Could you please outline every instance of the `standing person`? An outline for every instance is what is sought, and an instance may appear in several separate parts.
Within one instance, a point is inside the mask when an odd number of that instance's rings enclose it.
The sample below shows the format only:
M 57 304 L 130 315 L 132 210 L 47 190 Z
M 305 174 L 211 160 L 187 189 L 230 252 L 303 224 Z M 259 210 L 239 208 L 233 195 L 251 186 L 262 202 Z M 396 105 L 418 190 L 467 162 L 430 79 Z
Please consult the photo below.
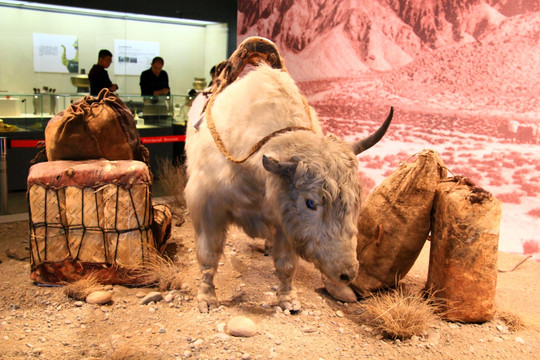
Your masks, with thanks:
M 109 50 L 103 49 L 99 51 L 98 58 L 98 63 L 93 66 L 88 75 L 89 80 L 90 84 L 90 89 L 91 95 L 97 96 L 103 88 L 108 88 L 112 93 L 118 89 L 118 85 L 112 83 L 108 75 L 108 73 L 105 69 L 109 67 L 112 62 L 112 54 Z
M 154 96 L 167 95 L 170 93 L 169 82 L 167 73 L 163 70 L 164 62 L 163 58 L 158 56 L 153 59 L 151 65 L 150 69 L 146 70 L 141 73 L 140 80 L 141 96 Z

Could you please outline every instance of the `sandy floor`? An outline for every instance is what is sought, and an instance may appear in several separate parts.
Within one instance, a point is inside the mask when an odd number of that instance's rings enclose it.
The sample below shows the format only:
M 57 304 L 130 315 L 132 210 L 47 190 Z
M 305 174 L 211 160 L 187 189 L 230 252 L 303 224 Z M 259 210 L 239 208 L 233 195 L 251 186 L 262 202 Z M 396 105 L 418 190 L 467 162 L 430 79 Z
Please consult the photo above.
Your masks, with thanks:
M 208 314 L 200 314 L 194 301 L 199 275 L 195 260 L 193 230 L 189 221 L 179 227 L 175 225 L 172 240 L 177 246 L 175 261 L 181 265 L 186 291 L 174 294 L 171 303 L 161 301 L 140 306 L 141 296 L 157 289 L 112 286 L 113 303 L 102 306 L 76 302 L 63 295 L 62 288 L 36 286 L 30 281 L 28 260 L 21 261 L 6 257 L 6 250 L 24 256 L 28 253 L 24 248 L 28 234 L 28 222 L 0 224 L 0 359 L 100 359 L 104 358 L 157 359 L 431 359 L 536 359 L 540 349 L 539 328 L 513 331 L 499 318 L 483 324 L 460 324 L 438 320 L 424 333 L 410 340 L 400 341 L 386 340 L 363 320 L 361 303 L 343 304 L 332 299 L 323 288 L 319 272 L 310 264 L 302 261 L 295 280 L 304 311 L 296 315 L 289 315 L 275 309 L 276 299 L 274 288 L 277 284 L 271 259 L 262 255 L 263 241 L 250 239 L 237 229 L 230 232 L 216 281 L 217 293 L 222 306 Z M 499 313 L 510 312 L 529 322 L 540 322 L 540 263 L 528 260 L 514 271 L 499 274 L 496 299 Z M 226 324 L 236 315 L 248 317 L 256 323 L 257 335 L 246 338 L 228 336 Z M 404 282 L 410 287 L 420 289 L 425 283 L 430 249 L 426 246 Z M 511 269 L 525 257 L 500 252 L 498 265 L 501 270 Z

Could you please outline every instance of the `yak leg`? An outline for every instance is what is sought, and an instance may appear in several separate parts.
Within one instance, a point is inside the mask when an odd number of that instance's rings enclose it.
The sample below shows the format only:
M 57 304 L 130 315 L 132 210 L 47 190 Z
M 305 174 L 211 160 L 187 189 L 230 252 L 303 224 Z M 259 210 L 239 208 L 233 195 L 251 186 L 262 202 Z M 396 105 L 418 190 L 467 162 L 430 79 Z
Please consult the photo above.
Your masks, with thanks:
M 269 256 L 272 252 L 273 243 L 271 239 L 265 239 L 264 250 L 264 256 Z
M 226 234 L 226 228 L 219 229 L 211 228 L 205 224 L 199 226 L 195 226 L 197 235 L 196 248 L 197 257 L 201 274 L 201 281 L 199 286 L 197 298 L 199 311 L 205 313 L 212 309 L 217 308 L 218 304 L 218 300 L 215 292 L 214 279 L 217 269 L 219 260 L 223 252 L 223 247 Z
M 293 248 L 284 235 L 281 230 L 278 230 L 274 240 L 273 249 L 272 249 L 276 271 L 279 281 L 278 296 L 279 306 L 284 310 L 288 310 L 292 312 L 297 312 L 301 310 L 301 305 L 296 296 L 296 292 L 293 288 L 292 281 L 295 274 L 298 262 L 298 257 Z

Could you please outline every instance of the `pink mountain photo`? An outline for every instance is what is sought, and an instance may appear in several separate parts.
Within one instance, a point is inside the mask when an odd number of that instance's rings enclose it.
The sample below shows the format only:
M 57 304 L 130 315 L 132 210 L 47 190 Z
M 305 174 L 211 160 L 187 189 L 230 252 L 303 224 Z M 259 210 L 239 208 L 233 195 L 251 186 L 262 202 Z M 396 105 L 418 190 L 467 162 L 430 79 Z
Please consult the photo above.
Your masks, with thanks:
M 503 251 L 530 254 L 540 260 L 540 241 L 536 233 L 540 227 L 540 93 L 540 0 L 466 0 L 462 1 L 424 0 L 345 0 L 341 1 L 239 0 L 238 5 L 238 42 L 252 35 L 267 37 L 277 44 L 293 77 L 318 113 L 325 130 L 349 139 L 359 138 L 376 128 L 391 106 L 395 107 L 394 121 L 388 133 L 379 145 L 359 157 L 361 174 L 368 192 L 396 168 L 400 162 L 425 148 L 432 148 L 438 152 L 448 168 L 456 175 L 464 175 L 503 201 L 503 212 L 499 248 Z

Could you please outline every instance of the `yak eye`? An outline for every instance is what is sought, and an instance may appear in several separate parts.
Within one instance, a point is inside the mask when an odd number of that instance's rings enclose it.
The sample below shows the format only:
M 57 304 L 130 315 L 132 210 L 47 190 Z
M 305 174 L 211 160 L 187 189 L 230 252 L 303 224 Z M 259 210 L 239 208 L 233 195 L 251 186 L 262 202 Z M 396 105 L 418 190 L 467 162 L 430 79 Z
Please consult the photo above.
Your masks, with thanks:
M 309 209 L 314 210 L 318 209 L 317 208 L 315 204 L 312 199 L 307 199 L 306 201 L 306 205 Z

